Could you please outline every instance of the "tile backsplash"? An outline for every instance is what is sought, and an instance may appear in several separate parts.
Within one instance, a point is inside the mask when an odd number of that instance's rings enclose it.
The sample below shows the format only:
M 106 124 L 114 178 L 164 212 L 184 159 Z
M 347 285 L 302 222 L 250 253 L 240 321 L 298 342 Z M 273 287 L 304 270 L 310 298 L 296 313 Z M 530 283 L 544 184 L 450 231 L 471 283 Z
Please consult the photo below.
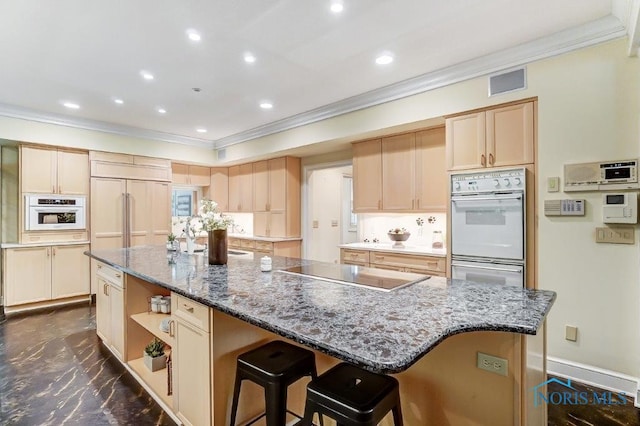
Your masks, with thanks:
M 251 235 L 253 234 L 253 213 L 224 213 L 234 219 L 234 227 L 228 229 L 228 233 L 233 233 Z M 183 231 L 184 227 L 184 223 L 180 223 L 180 219 L 185 219 L 183 218 L 174 216 L 172 219 L 172 231 L 178 238 L 184 237 Z
M 372 242 L 375 237 L 382 243 L 390 242 L 387 233 L 390 229 L 399 228 L 404 228 L 411 233 L 410 239 L 405 242 L 406 245 L 423 246 L 431 246 L 433 237 L 433 231 L 441 231 L 445 242 L 446 242 L 446 213 L 397 214 L 391 213 L 384 214 L 378 213 L 358 214 L 358 241 L 361 242 L 367 239 Z M 418 226 L 418 219 L 422 219 L 422 226 Z

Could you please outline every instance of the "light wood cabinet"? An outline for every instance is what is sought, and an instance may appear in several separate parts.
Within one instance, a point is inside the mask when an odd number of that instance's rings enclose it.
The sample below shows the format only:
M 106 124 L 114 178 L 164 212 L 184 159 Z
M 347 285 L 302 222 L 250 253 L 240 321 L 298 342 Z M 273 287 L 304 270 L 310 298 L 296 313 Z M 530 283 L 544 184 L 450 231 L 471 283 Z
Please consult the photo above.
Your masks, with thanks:
M 209 186 L 211 182 L 211 172 L 209 167 L 176 163 L 171 163 L 172 175 L 172 184 L 181 184 L 199 186 Z
M 75 296 L 88 295 L 90 291 L 89 284 L 89 260 L 83 253 L 90 248 L 87 244 L 71 245 L 28 247 L 5 249 L 3 266 L 6 303 L 8 307 L 30 303 L 41 302 Z
M 228 168 L 211 168 L 210 181 L 209 187 L 205 192 L 205 197 L 216 202 L 223 213 L 229 211 L 229 187 Z
M 174 409 L 177 415 L 185 425 L 211 425 L 211 370 L 211 359 L 210 308 L 173 293 L 172 298 L 172 317 L 175 322 L 175 344 L 173 348 L 173 377 Z
M 240 165 L 229 167 L 228 171 L 229 211 L 232 212 L 253 212 L 253 165 L 250 163 Z
M 301 258 L 301 240 L 268 241 L 229 237 L 228 242 L 229 247 L 242 250 L 254 252 L 259 255 L 271 255 L 297 258 Z
M 96 326 L 97 334 L 103 341 L 120 360 L 124 362 L 125 346 L 125 319 L 124 296 L 124 282 L 122 273 L 99 262 L 98 261 L 97 267 L 96 318 Z
M 91 167 L 91 177 L 99 177 L 128 179 L 171 182 L 171 161 L 165 159 L 95 151 L 90 151 L 89 156 Z
M 446 258 L 426 255 L 407 254 L 381 251 L 341 248 L 341 263 L 383 269 L 394 270 L 404 272 L 411 272 L 444 277 L 446 274 Z
M 381 142 L 382 156 L 382 210 L 389 211 L 406 211 L 415 209 L 415 172 L 416 168 L 415 153 L 415 133 L 409 133 L 383 138 Z
M 348 264 L 364 266 L 368 266 L 369 262 L 369 251 L 365 250 L 359 250 L 341 248 L 341 264 Z
M 445 127 L 438 127 L 416 132 L 415 149 L 415 210 L 430 211 L 446 211 L 447 207 L 448 187 L 448 178 L 446 167 Z
M 26 146 L 20 146 L 20 153 L 21 192 L 26 193 L 44 193 L 68 195 L 87 195 L 89 191 L 89 166 L 88 153 Z
M 534 151 L 535 101 L 514 104 L 458 116 L 447 118 L 446 123 L 446 133 L 447 169 L 452 170 L 458 170 L 529 164 L 534 162 Z
M 367 212 L 380 210 L 382 206 L 382 162 L 381 139 L 376 139 L 352 144 L 353 160 L 353 189 L 354 193 L 353 208 L 353 212 Z
M 277 238 L 295 237 L 299 236 L 301 231 L 300 218 L 300 159 L 293 157 L 283 157 L 275 159 L 254 163 L 253 167 L 254 175 L 254 210 L 253 225 L 254 235 L 259 236 Z

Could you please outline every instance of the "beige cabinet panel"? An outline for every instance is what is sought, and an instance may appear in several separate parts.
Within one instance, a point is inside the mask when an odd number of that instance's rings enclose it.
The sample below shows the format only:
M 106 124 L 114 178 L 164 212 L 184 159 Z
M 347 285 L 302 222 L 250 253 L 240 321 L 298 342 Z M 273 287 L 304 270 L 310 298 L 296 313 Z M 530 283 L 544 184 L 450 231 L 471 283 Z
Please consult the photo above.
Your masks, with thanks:
M 416 136 L 415 163 L 416 164 L 415 197 L 415 210 L 438 211 L 446 211 L 447 198 L 448 194 L 448 177 L 446 169 L 445 127 L 439 127 L 417 132 Z
M 90 294 L 90 259 L 83 253 L 89 249 L 89 245 L 66 245 L 64 246 L 53 246 L 52 249 L 51 291 L 53 299 L 67 297 Z
M 175 323 L 175 345 L 173 349 L 174 359 L 174 408 L 179 418 L 187 425 L 211 425 L 211 355 L 210 334 L 179 319 Z
M 120 360 L 124 361 L 125 345 L 125 319 L 124 290 L 121 286 L 123 282 L 120 272 L 101 263 L 97 263 L 97 268 L 101 274 L 105 274 L 109 279 L 99 274 L 96 275 L 96 328 L 98 336 L 102 339 L 105 344 L 110 347 Z M 110 281 L 115 278 L 114 282 Z
M 364 212 L 380 210 L 382 199 L 382 170 L 381 139 L 372 140 L 355 143 L 352 145 L 353 159 L 353 174 L 354 208 L 354 212 Z
M 487 166 L 506 166 L 533 163 L 534 159 L 534 113 L 533 102 L 513 105 L 486 111 L 487 128 Z
M 149 182 L 151 201 L 150 199 L 149 220 L 151 227 L 149 237 L 147 244 L 156 245 L 162 245 L 167 241 L 167 237 L 171 229 L 171 214 L 170 210 L 171 202 L 171 187 L 168 183 L 158 182 Z
M 124 359 L 125 347 L 125 317 L 124 296 L 124 292 L 122 288 L 112 285 L 108 286 L 108 296 L 110 300 L 110 328 L 111 334 L 110 339 L 111 345 L 119 359 Z
M 208 190 L 205 194 L 206 198 L 213 200 L 217 203 L 221 211 L 225 212 L 229 211 L 229 187 L 228 168 L 211 168 L 210 183 Z
M 486 165 L 485 146 L 486 125 L 485 112 L 479 112 L 470 114 L 446 119 L 446 130 L 447 168 L 450 170 L 456 170 L 476 168 L 481 168 Z
M 388 211 L 399 210 L 415 210 L 415 158 L 414 154 L 415 148 L 415 133 L 408 133 L 381 139 L 382 157 L 382 210 Z
M 289 171 L 287 167 L 287 163 L 289 159 L 283 157 L 274 159 L 268 161 L 269 167 L 269 192 L 268 211 L 284 211 L 287 207 L 287 180 Z M 295 169 L 291 173 L 295 173 Z
M 187 164 L 175 163 L 171 163 L 172 175 L 172 184 L 189 184 L 189 167 Z
M 253 234 L 257 236 L 261 236 L 268 237 L 269 229 L 269 212 L 255 212 L 253 215 Z
M 210 168 L 205 166 L 200 166 L 177 163 L 171 163 L 172 175 L 172 184 L 184 184 L 198 186 L 210 186 Z
M 283 211 L 273 211 L 269 213 L 269 221 L 268 236 L 275 238 L 282 238 L 287 237 L 286 222 L 286 213 Z
M 23 193 L 49 193 L 71 195 L 85 195 L 89 193 L 89 169 L 88 154 L 86 153 L 21 146 L 21 188 Z
M 96 328 L 97 334 L 105 343 L 109 341 L 111 335 L 110 306 L 107 288 L 108 284 L 102 277 L 98 276 L 96 278 Z
M 253 163 L 253 208 L 254 212 L 264 212 L 268 211 L 269 197 L 269 190 L 270 186 L 269 181 L 269 163 L 266 159 L 265 161 L 260 161 Z
M 93 249 L 123 248 L 124 242 L 124 231 L 123 226 L 125 218 L 124 205 L 124 201 L 127 190 L 127 181 L 123 179 L 103 178 L 91 178 L 91 243 Z
M 6 298 L 6 306 L 10 306 L 28 303 L 51 300 L 51 247 L 30 247 L 28 248 L 5 249 L 4 256 L 4 282 Z
M 253 167 L 251 163 L 240 165 L 240 172 L 239 179 L 241 191 L 240 198 L 240 211 L 245 212 L 253 212 Z
M 232 166 L 228 168 L 228 192 L 229 212 L 236 212 L 240 211 L 240 204 L 241 200 L 240 193 L 240 166 Z

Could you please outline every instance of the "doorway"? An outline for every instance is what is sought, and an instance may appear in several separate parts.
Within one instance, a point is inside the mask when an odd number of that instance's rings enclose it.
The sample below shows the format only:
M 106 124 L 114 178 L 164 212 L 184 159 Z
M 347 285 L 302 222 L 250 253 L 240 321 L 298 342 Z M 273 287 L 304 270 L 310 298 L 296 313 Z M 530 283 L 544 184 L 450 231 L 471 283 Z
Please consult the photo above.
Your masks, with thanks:
M 319 261 L 334 263 L 339 263 L 340 259 L 339 245 L 357 241 L 357 216 L 352 214 L 352 167 L 350 163 L 339 163 L 323 164 L 305 167 L 304 174 L 305 178 L 303 194 L 303 258 Z

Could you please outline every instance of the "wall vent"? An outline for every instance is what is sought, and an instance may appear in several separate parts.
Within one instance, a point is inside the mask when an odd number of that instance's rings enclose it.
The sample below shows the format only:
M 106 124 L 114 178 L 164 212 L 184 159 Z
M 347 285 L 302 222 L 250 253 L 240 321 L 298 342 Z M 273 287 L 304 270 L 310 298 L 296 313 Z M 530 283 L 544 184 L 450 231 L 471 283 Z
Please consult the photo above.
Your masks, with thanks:
M 526 89 L 526 68 L 521 68 L 489 76 L 489 97 L 505 93 Z
M 220 160 L 224 160 L 226 157 L 226 149 L 224 148 L 222 149 L 217 150 L 217 159 Z

